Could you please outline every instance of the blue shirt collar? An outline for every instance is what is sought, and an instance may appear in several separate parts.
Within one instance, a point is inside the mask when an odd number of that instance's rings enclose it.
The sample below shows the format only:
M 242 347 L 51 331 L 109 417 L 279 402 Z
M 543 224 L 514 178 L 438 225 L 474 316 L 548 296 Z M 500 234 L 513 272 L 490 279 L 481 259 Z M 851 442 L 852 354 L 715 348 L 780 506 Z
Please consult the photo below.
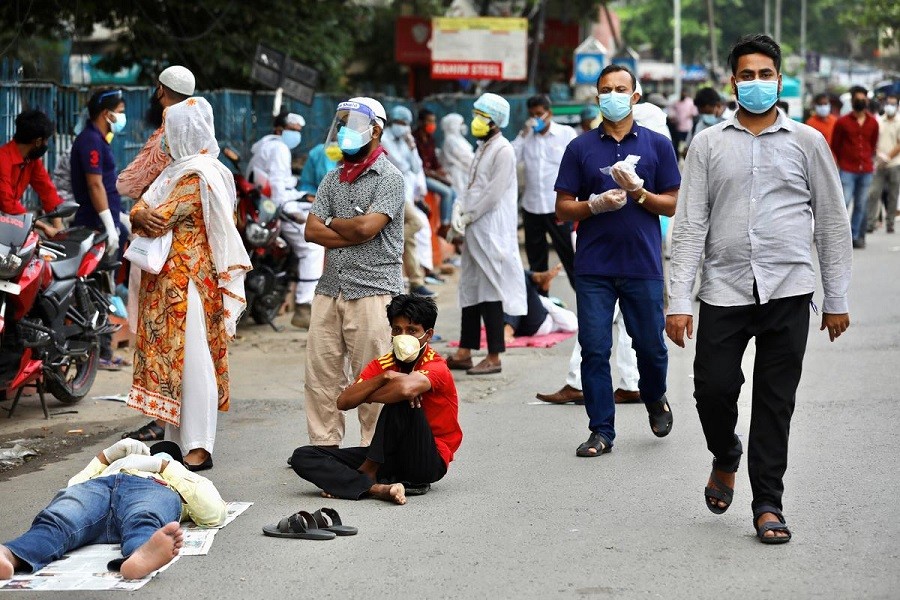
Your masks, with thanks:
M 639 126 L 637 122 L 633 121 L 632 127 L 629 131 L 623 138 L 623 140 L 631 136 L 638 137 L 638 130 Z M 608 137 L 615 140 L 611 135 L 606 132 L 601 123 L 597 126 L 596 130 L 600 132 L 600 138 L 604 139 Z

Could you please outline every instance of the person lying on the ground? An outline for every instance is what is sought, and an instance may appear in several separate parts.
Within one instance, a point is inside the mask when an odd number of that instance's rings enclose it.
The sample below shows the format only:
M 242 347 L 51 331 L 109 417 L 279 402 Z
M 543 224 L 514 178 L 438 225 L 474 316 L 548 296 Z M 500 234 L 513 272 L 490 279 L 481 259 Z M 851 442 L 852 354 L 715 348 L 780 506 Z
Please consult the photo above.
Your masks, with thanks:
M 562 265 L 558 265 L 552 269 L 544 272 L 534 272 L 524 269 L 524 274 L 526 286 L 527 314 L 523 316 L 515 316 L 504 314 L 504 334 L 506 343 L 510 343 L 515 337 L 539 336 L 557 332 L 573 332 L 578 330 L 578 324 L 577 317 L 573 312 L 559 306 L 539 291 L 548 291 L 551 280 L 559 273 Z
M 305 446 L 296 449 L 289 462 L 297 474 L 322 489 L 324 496 L 358 500 L 364 497 L 371 497 L 405 505 L 407 492 L 425 493 L 431 484 L 442 478 L 461 443 L 462 433 L 458 421 L 458 397 L 454 382 L 444 359 L 429 346 L 437 316 L 437 308 L 434 299 L 412 295 L 398 295 L 387 305 L 387 316 L 392 329 L 393 351 L 371 361 L 362 372 L 356 382 L 344 390 L 336 400 L 339 410 L 351 410 L 364 403 L 383 404 L 370 447 L 347 448 L 320 446 Z
M 123 558 L 110 562 L 109 570 L 119 570 L 125 579 L 140 579 L 167 564 L 177 556 L 183 543 L 183 535 L 179 522 L 188 519 L 202 526 L 218 526 L 224 521 L 227 507 L 211 481 L 186 469 L 178 446 L 172 442 L 159 442 L 151 448 L 138 440 L 124 439 L 103 450 L 57 494 L 48 506 L 39 513 L 26 533 L 0 546 L 0 580 L 10 579 L 16 571 L 35 572 L 73 550 L 89 544 L 121 544 Z

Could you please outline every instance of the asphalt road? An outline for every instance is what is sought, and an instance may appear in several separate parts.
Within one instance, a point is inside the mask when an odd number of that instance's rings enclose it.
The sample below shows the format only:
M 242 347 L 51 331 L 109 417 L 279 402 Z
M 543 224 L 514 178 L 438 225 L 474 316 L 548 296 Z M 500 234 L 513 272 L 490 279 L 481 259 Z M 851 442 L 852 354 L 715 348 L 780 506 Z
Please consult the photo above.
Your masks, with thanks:
M 402 508 L 379 501 L 323 500 L 312 486 L 298 479 L 284 462 L 295 446 L 307 443 L 302 398 L 304 334 L 288 330 L 279 335 L 263 328 L 244 329 L 233 353 L 235 395 L 230 412 L 221 416 L 212 478 L 225 498 L 256 504 L 219 534 L 208 557 L 185 557 L 138 592 L 143 598 L 361 598 L 369 596 L 415 598 L 897 598 L 900 587 L 900 522 L 892 510 L 900 491 L 900 456 L 895 445 L 900 329 L 900 236 L 870 235 L 868 249 L 855 253 L 850 330 L 833 345 L 812 317 L 810 340 L 792 428 L 790 463 L 786 478 L 785 513 L 795 537 L 789 545 L 771 547 L 758 544 L 751 526 L 750 491 L 744 467 L 739 472 L 734 506 L 722 517 L 705 509 L 703 491 L 710 462 L 693 405 L 691 370 L 694 349 L 670 348 L 669 397 L 676 418 L 672 435 L 660 440 L 651 435 L 643 407 L 626 405 L 618 410 L 616 447 L 610 455 L 589 459 L 575 457 L 574 448 L 588 436 L 583 407 L 531 405 L 536 391 L 553 391 L 562 385 L 572 340 L 548 350 L 509 350 L 501 376 L 457 376 L 464 441 L 446 478 Z M 115 437 L 111 431 L 142 421 L 120 405 L 86 401 L 78 414 L 54 417 L 58 430 L 80 423 L 95 436 L 85 448 L 0 483 L 0 540 L 20 533 L 60 486 Z M 260 528 L 300 509 L 310 510 L 332 505 L 360 535 L 326 542 L 272 539 L 263 536 Z M 454 285 L 441 287 L 439 333 L 447 339 L 459 335 Z M 34 401 L 12 420 L 21 428 L 45 426 Z M 96 389 L 120 392 L 127 389 L 128 374 L 103 374 Z M 746 435 L 749 419 L 749 383 L 741 397 L 740 431 Z M 554 282 L 554 294 L 573 299 L 564 277 Z M 108 593 L 67 593 L 71 598 L 111 597 Z M 753 346 L 745 356 L 745 374 L 752 372 Z M 347 441 L 359 439 L 354 422 Z

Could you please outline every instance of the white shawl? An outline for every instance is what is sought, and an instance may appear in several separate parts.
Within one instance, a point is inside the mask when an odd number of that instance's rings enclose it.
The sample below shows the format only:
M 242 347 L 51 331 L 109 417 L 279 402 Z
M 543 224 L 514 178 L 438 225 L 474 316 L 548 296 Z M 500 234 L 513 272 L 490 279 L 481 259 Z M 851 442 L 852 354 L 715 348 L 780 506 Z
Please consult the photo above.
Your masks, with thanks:
M 199 176 L 203 216 L 224 305 L 226 330 L 229 336 L 235 335 L 237 323 L 246 306 L 243 278 L 250 269 L 250 260 L 235 225 L 236 192 L 232 173 L 217 159 L 219 149 L 215 134 L 212 107 L 203 97 L 192 97 L 167 109 L 165 115 L 165 130 L 164 143 L 173 160 L 145 192 L 143 199 L 151 209 L 159 206 L 168 198 L 179 181 L 186 175 L 195 174 Z

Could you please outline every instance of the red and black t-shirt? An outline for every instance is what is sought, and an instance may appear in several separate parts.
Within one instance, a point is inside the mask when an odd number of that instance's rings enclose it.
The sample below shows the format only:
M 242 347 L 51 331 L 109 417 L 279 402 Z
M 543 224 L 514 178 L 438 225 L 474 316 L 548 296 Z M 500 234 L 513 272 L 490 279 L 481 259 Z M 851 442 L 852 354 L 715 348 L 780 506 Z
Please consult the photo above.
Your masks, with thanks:
M 461 443 L 463 435 L 458 422 L 458 396 L 454 381 L 444 358 L 437 354 L 430 346 L 426 346 L 425 350 L 413 369 L 426 376 L 431 383 L 431 389 L 421 395 L 421 407 L 431 428 L 437 450 L 448 467 Z M 392 352 L 371 361 L 364 369 L 356 382 L 373 378 L 388 370 L 401 371 Z

